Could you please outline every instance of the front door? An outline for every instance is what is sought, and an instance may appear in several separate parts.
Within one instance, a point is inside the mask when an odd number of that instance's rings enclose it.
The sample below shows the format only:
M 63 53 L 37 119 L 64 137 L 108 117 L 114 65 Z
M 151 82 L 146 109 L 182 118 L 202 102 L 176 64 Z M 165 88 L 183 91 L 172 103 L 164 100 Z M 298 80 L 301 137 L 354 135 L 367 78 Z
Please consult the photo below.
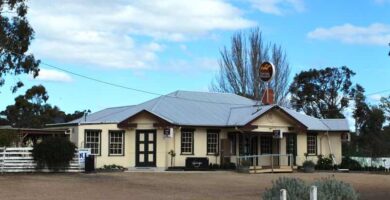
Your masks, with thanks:
M 136 133 L 136 166 L 139 167 L 156 167 L 156 130 L 137 130 Z
M 286 134 L 286 153 L 288 154 L 292 154 L 293 156 L 293 165 L 296 165 L 297 148 L 297 135 L 295 134 Z M 291 162 L 289 159 L 289 163 Z

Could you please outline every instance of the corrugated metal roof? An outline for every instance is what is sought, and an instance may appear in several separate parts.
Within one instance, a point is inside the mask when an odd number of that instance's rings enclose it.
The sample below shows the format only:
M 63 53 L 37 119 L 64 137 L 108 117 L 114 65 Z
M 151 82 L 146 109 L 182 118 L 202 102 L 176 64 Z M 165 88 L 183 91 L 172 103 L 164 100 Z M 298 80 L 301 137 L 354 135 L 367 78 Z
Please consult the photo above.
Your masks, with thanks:
M 260 116 L 271 109 L 277 107 L 282 109 L 297 120 L 306 126 L 310 130 L 331 130 L 345 131 L 349 130 L 347 121 L 343 119 L 321 120 L 295 111 L 287 108 L 274 105 L 269 105 L 260 107 L 255 103 L 257 102 L 238 95 L 225 93 L 192 92 L 186 91 L 177 91 L 167 95 L 161 96 L 146 102 L 137 105 L 109 108 L 90 114 L 85 118 L 83 118 L 69 122 L 69 124 L 79 123 L 79 124 L 102 123 L 118 123 L 144 110 L 154 114 L 159 117 L 164 119 L 173 124 L 179 125 L 196 126 L 216 126 L 220 127 L 227 126 L 243 126 Z

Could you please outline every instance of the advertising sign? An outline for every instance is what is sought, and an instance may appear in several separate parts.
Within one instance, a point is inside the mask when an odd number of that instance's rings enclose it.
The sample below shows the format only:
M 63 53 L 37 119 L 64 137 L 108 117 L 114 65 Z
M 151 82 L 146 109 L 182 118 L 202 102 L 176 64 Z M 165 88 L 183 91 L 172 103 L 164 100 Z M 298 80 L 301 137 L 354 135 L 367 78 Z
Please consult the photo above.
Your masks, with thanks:
M 85 166 L 85 158 L 91 154 L 91 149 L 89 148 L 80 148 L 78 149 L 79 155 L 79 162 L 82 168 Z
M 275 74 L 275 69 L 274 65 L 270 62 L 266 61 L 261 64 L 259 68 L 259 75 L 260 79 L 264 82 L 268 82 L 271 81 Z

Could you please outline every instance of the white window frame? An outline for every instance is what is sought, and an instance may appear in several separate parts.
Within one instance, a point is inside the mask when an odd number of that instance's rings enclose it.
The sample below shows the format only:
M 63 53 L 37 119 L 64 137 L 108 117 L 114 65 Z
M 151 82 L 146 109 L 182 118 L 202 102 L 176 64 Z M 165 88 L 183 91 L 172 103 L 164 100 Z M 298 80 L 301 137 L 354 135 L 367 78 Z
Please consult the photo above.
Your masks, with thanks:
M 109 136 L 108 155 L 111 156 L 123 156 L 124 154 L 124 150 L 125 132 L 120 130 L 113 130 L 109 131 Z M 112 153 L 112 149 L 114 151 L 116 150 L 117 152 L 120 151 L 120 153 Z M 118 136 L 114 134 L 121 134 L 121 136 Z M 119 141 L 115 141 L 115 139 L 121 140 Z
M 85 143 L 84 147 L 86 148 L 90 148 L 91 150 L 91 154 L 100 156 L 101 154 L 101 130 L 97 130 L 87 129 L 84 131 L 85 137 Z
M 219 151 L 219 132 L 213 131 L 208 131 L 207 134 L 207 155 L 218 155 Z
M 194 131 L 192 130 L 182 130 L 181 133 L 181 154 L 186 155 L 193 155 L 194 153 Z

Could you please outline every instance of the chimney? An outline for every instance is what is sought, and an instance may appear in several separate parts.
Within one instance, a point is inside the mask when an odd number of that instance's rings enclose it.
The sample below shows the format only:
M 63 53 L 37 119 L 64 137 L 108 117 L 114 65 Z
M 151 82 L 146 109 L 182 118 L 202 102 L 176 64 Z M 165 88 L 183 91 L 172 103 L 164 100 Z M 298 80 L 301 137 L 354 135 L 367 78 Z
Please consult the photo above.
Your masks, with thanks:
M 265 89 L 263 94 L 262 97 L 262 104 L 265 105 L 270 105 L 274 104 L 274 91 L 271 89 Z

